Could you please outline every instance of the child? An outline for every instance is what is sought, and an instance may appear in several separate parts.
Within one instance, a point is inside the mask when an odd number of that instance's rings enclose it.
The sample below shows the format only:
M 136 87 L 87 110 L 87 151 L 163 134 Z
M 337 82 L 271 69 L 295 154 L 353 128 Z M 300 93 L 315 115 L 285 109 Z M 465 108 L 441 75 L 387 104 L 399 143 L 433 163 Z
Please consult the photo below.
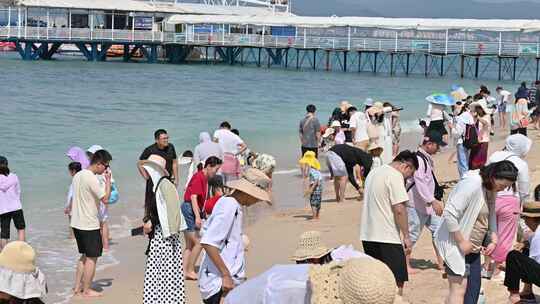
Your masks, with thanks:
M 69 225 L 71 221 L 72 202 L 73 196 L 73 188 L 72 184 L 70 184 L 64 211 L 64 214 L 68 216 L 68 221 L 69 219 L 68 225 L 70 236 L 68 236 L 72 239 L 74 238 L 73 231 Z M 74 177 L 78 172 L 82 170 L 82 166 L 80 162 L 71 162 L 68 166 L 68 171 L 71 177 Z
M 205 202 L 204 207 L 205 217 L 208 218 L 211 214 L 213 209 L 217 202 L 224 194 L 224 186 L 222 177 L 218 175 L 216 175 L 208 180 L 208 184 L 210 191 L 210 193 L 213 195 Z
M 383 150 L 383 149 L 378 143 L 374 142 L 372 142 L 368 148 L 368 153 L 372 156 L 373 160 L 373 163 L 371 169 L 374 169 L 378 167 L 382 166 L 383 163 L 381 157 Z
M 309 196 L 310 200 L 310 205 L 312 209 L 313 214 L 312 219 L 318 220 L 321 206 L 322 192 L 322 176 L 320 171 L 321 167 L 319 162 L 316 157 L 314 151 L 307 151 L 299 162 L 301 164 L 309 167 L 308 175 L 309 179 L 309 183 L 307 188 L 305 192 L 305 197 Z

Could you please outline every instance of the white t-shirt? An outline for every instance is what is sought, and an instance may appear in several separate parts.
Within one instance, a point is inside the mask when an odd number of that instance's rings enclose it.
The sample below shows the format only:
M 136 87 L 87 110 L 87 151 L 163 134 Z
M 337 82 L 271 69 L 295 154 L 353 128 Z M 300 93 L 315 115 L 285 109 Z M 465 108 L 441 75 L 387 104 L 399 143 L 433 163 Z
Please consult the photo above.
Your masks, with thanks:
M 407 202 L 409 198 L 405 186 L 403 175 L 396 169 L 388 165 L 384 165 L 380 167 L 372 170 L 368 175 L 365 184 L 364 200 L 360 231 L 360 240 L 367 241 L 396 244 L 401 244 L 400 232 L 395 220 L 391 206 Z
M 245 270 L 244 247 L 242 239 L 242 212 L 240 204 L 233 197 L 222 197 L 217 202 L 213 210 L 211 215 L 203 226 L 201 243 L 215 247 L 220 250 L 220 255 L 223 260 L 233 279 L 235 285 L 241 284 L 246 278 Z M 208 256 L 204 254 L 199 272 L 199 286 L 202 297 L 205 300 L 214 295 L 221 290 L 222 282 L 222 276 L 220 272 Z
M 510 100 L 511 93 L 510 92 L 505 90 L 501 90 L 500 93 L 497 94 L 497 103 L 500 104 L 504 102 L 508 103 Z
M 238 145 L 245 143 L 239 136 L 226 129 L 218 129 L 213 133 L 213 138 L 217 139 L 223 153 L 228 153 L 237 154 L 239 151 Z
M 529 257 L 533 259 L 537 262 L 540 263 L 540 230 L 538 227 L 535 232 L 530 241 L 531 247 L 530 245 Z
M 353 114 L 349 121 L 350 125 L 350 128 L 356 128 L 353 141 L 356 142 L 360 142 L 364 141 L 369 140 L 369 137 L 367 131 L 367 118 L 365 114 L 365 113 L 358 111 L 357 112 Z
M 430 119 L 430 121 L 444 120 L 444 115 L 443 113 L 446 107 L 443 105 L 429 103 L 428 108 L 427 115 Z
M 102 199 L 106 194 L 104 185 L 99 182 L 98 177 L 91 170 L 83 169 L 74 176 L 72 183 L 73 189 L 72 210 L 71 227 L 81 230 L 96 230 L 100 229 L 100 223 L 98 215 L 98 207 Z

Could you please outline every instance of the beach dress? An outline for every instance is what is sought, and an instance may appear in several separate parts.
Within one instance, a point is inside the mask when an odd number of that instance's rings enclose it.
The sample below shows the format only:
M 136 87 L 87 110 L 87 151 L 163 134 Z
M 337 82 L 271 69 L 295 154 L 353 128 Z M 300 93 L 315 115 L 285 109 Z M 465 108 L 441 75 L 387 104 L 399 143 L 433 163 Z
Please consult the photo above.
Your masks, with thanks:
M 144 281 L 143 304 L 156 304 L 161 303 L 166 304 L 182 304 L 187 303 L 185 295 L 185 288 L 183 274 L 182 254 L 180 236 L 179 234 L 172 235 L 167 238 L 163 237 L 162 229 L 160 225 L 156 225 L 154 236 L 150 242 L 149 248 L 147 254 L 148 255 Z
M 512 250 L 513 242 L 517 232 L 518 223 L 520 208 L 520 202 L 518 197 L 514 195 L 504 195 L 497 197 L 495 202 L 497 222 L 497 232 L 498 240 L 497 245 L 491 256 L 495 262 L 502 263 L 506 261 L 507 254 Z
M 319 211 L 321 207 L 322 195 L 322 181 L 323 183 L 321 172 L 312 168 L 311 168 L 309 172 L 309 179 L 310 185 L 314 184 L 318 182 L 318 186 L 316 187 L 315 188 L 310 196 L 310 203 L 311 207 L 315 208 Z

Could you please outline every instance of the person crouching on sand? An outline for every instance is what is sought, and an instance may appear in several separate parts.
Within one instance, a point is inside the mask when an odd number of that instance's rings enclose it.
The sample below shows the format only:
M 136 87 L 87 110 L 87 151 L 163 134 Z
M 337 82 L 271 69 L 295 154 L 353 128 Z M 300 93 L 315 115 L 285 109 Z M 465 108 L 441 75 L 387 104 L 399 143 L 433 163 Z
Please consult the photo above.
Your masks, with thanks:
M 305 191 L 305 196 L 308 197 L 309 195 L 311 210 L 312 208 L 312 219 L 318 220 L 321 207 L 322 193 L 322 185 L 323 181 L 322 176 L 320 170 L 321 166 L 315 155 L 314 151 L 307 151 L 299 162 L 302 166 L 308 166 L 309 168 L 308 174 L 309 182 Z
M 233 192 L 219 199 L 206 223 L 203 227 L 201 243 L 205 251 L 199 273 L 199 285 L 202 298 L 205 304 L 220 304 L 222 298 L 226 296 L 228 292 L 246 280 L 244 249 L 242 227 L 242 221 L 243 215 L 242 206 L 249 206 L 262 201 L 270 203 L 271 198 L 268 191 L 271 179 L 260 170 L 249 168 L 243 174 L 241 179 L 228 182 L 225 186 Z M 233 302 L 236 303 L 251 303 L 247 302 Z
M 521 215 L 529 229 L 534 232 L 529 241 L 529 246 L 521 251 L 514 250 L 508 253 L 506 260 L 506 274 L 504 284 L 507 287 L 510 294 L 509 299 L 509 303 L 513 304 L 518 303 L 536 303 L 535 297 L 532 290 L 532 284 L 540 287 L 540 229 L 537 228 L 540 224 L 540 201 L 525 203 Z M 523 281 L 524 285 L 523 292 L 519 292 L 520 281 Z

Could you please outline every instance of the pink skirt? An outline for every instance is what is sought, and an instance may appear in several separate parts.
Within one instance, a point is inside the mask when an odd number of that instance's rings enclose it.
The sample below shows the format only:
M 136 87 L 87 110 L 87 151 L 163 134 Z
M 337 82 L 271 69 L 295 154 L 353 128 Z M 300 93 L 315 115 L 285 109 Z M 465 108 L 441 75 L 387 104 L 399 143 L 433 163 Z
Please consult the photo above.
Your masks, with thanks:
M 236 176 L 239 177 L 241 172 L 240 163 L 239 161 L 233 154 L 229 153 L 225 153 L 223 157 L 223 163 L 221 167 L 221 171 L 223 174 Z
M 491 256 L 495 262 L 502 263 L 506 260 L 506 256 L 513 246 L 513 242 L 517 232 L 518 222 L 518 212 L 520 212 L 520 203 L 518 197 L 511 195 L 507 195 L 505 196 L 497 197 L 496 200 L 497 234 L 498 238 L 497 246 Z

